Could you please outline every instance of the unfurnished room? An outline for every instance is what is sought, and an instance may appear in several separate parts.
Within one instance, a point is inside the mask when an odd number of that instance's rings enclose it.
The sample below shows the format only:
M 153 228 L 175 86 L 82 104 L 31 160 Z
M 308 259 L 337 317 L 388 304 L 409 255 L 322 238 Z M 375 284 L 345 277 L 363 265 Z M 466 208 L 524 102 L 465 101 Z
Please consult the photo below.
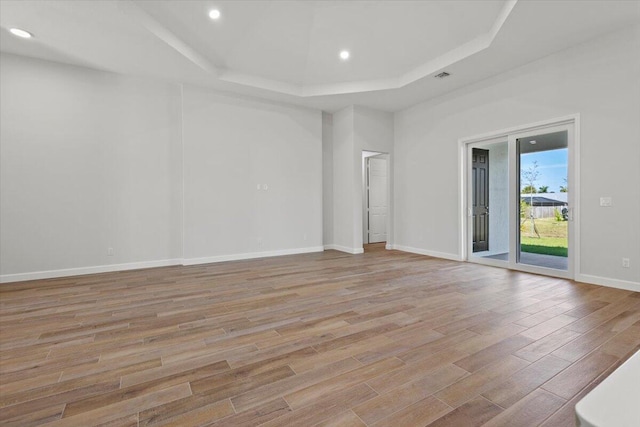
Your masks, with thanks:
M 0 0 L 0 426 L 140 426 L 639 427 L 640 419 L 640 0 L 333 0 Z

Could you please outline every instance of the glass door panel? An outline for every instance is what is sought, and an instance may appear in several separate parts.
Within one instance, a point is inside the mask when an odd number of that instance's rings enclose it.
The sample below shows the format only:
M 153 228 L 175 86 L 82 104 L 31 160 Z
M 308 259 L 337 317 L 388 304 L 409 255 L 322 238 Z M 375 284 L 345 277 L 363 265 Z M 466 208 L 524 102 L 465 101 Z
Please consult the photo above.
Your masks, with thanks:
M 516 140 L 517 158 L 517 173 L 519 184 L 518 211 L 519 215 L 519 229 L 517 235 L 517 263 L 559 270 L 568 270 L 569 232 L 568 139 L 568 130 L 554 132 L 521 137 Z

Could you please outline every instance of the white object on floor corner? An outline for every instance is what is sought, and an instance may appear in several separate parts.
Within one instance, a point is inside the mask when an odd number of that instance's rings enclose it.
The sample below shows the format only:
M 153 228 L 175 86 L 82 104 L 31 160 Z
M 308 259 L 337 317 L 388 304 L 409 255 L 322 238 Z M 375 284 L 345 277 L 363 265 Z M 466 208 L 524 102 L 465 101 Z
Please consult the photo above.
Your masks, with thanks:
M 578 427 L 636 427 L 640 426 L 640 350 L 626 361 L 576 404 L 575 410 Z

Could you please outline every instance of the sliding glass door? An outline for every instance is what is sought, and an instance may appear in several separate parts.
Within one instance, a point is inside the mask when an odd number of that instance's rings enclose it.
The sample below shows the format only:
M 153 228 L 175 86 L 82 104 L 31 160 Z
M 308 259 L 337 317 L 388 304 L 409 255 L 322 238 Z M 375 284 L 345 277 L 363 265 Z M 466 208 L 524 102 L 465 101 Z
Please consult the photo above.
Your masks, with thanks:
M 468 260 L 485 264 L 564 277 L 572 277 L 573 271 L 571 240 L 573 231 L 572 216 L 573 199 L 571 178 L 572 174 L 571 152 L 573 141 L 573 122 L 508 133 L 489 139 L 464 143 L 466 160 L 465 199 L 467 210 L 465 246 Z

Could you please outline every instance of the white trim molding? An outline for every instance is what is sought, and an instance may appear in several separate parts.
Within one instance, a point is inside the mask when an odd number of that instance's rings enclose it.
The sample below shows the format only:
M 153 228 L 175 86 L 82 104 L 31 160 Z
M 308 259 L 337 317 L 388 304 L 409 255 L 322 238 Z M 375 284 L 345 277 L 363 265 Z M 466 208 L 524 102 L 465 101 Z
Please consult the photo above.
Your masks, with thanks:
M 351 254 L 360 254 L 364 253 L 364 249 L 362 248 L 350 248 L 345 246 L 332 244 L 328 244 L 330 245 L 324 245 L 324 250 L 335 250 Z
M 324 251 L 324 247 L 320 246 L 316 246 L 314 247 L 310 247 L 289 249 L 269 251 L 223 255 L 207 257 L 183 259 L 182 264 L 186 266 L 212 263 L 216 263 L 228 261 L 246 260 L 251 259 L 273 257 L 278 256 L 299 254 L 320 252 Z
M 393 249 L 405 252 L 417 254 L 424 255 L 432 257 L 439 258 L 456 261 L 464 261 L 459 254 L 454 254 L 434 251 L 418 248 L 394 244 L 392 247 Z
M 325 248 L 321 246 L 310 247 L 250 253 L 244 253 L 200 258 L 182 259 L 173 259 L 116 264 L 43 271 L 23 273 L 0 275 L 0 283 L 20 282 L 23 281 L 58 278 L 101 273 L 124 271 L 160 267 L 185 265 L 184 266 L 214 263 L 229 261 L 242 260 L 308 253 L 322 252 Z
M 603 277 L 590 275 L 586 274 L 577 274 L 574 280 L 577 282 L 579 282 L 615 288 L 637 292 L 640 292 L 640 282 L 635 282 L 616 279 L 607 278 Z
M 182 259 L 168 259 L 166 260 L 146 261 L 120 264 L 116 264 L 53 270 L 23 273 L 0 275 L 0 283 L 18 282 L 25 281 L 56 278 L 112 272 L 133 270 L 180 265 L 182 264 Z

